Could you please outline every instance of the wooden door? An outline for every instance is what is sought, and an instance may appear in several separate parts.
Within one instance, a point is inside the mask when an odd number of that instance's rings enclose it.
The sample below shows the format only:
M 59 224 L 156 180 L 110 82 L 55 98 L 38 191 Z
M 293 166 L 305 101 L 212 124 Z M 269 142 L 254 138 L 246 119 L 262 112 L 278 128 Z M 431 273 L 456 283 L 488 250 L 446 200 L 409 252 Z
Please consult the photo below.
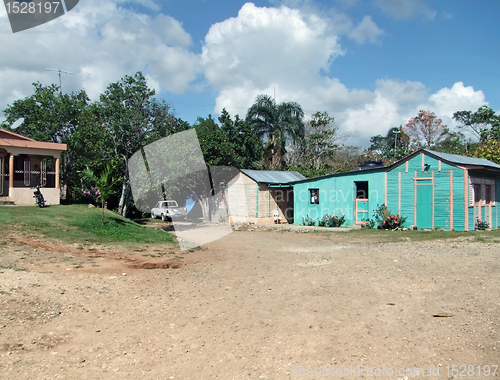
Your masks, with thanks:
M 433 229 L 433 189 L 432 180 L 418 180 L 416 188 L 416 224 L 419 229 Z

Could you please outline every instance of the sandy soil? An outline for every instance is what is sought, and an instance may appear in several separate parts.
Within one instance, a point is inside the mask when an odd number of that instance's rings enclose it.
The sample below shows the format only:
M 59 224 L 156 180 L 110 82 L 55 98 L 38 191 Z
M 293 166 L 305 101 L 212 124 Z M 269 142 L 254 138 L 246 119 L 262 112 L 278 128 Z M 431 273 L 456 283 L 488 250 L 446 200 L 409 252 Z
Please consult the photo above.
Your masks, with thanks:
M 399 368 L 423 368 L 423 376 L 408 372 L 408 379 L 499 378 L 499 369 L 494 376 L 484 377 L 485 365 L 500 365 L 500 245 L 461 240 L 424 242 L 372 243 L 369 239 L 353 241 L 349 234 L 337 233 L 320 234 L 297 231 L 269 231 L 253 229 L 235 232 L 200 249 L 182 252 L 171 247 L 145 247 L 121 251 L 108 247 L 59 245 L 15 235 L 3 236 L 0 241 L 0 379 L 199 379 L 210 378 L 233 379 L 285 379 L 303 375 L 316 379 L 328 376 L 332 368 L 364 368 L 392 370 L 394 379 L 402 378 Z M 345 372 L 335 378 L 373 378 L 378 373 Z M 452 368 L 463 369 L 462 365 L 474 365 L 464 376 L 452 376 Z M 446 312 L 449 317 L 432 317 Z

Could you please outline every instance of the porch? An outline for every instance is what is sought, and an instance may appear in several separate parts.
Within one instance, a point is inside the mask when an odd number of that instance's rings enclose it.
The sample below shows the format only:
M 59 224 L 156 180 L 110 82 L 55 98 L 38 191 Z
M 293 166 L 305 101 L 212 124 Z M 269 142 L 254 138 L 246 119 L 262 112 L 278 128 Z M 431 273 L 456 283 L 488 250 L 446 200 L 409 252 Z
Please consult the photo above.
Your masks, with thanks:
M 60 204 L 60 152 L 67 149 L 65 144 L 39 142 L 11 132 L 0 130 L 0 203 L 4 204 L 27 205 L 34 205 L 33 188 L 39 184 L 47 204 Z

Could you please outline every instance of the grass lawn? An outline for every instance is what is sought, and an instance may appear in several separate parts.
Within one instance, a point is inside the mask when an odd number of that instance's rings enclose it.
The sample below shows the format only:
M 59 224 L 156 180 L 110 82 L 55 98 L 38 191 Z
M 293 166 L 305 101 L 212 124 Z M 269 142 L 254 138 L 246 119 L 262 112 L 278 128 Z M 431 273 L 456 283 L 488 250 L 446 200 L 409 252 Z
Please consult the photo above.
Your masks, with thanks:
M 105 209 L 104 225 L 101 225 L 101 216 L 102 210 L 98 208 L 90 208 L 86 205 L 55 205 L 44 208 L 32 206 L 0 206 L 0 217 L 3 231 L 21 232 L 35 234 L 69 243 L 124 243 L 174 243 L 174 237 L 170 233 L 152 228 L 142 226 L 111 211 Z
M 406 240 L 415 241 L 449 240 L 461 239 L 465 238 L 473 241 L 489 243 L 500 243 L 500 229 L 497 229 L 489 231 L 471 231 L 467 232 L 436 230 L 428 231 L 424 230 L 410 231 L 397 231 L 362 228 L 354 230 L 348 232 L 349 236 L 354 240 L 358 238 L 372 238 L 374 242 L 380 243 L 383 242 L 397 242 Z

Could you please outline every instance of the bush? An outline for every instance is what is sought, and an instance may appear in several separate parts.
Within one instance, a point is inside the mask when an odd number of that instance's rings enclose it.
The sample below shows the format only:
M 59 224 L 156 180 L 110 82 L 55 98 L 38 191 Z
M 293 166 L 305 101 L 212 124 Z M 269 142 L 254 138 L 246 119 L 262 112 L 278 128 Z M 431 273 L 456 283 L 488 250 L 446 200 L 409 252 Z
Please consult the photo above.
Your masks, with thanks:
M 318 226 L 325 227 L 340 227 L 345 221 L 345 215 L 341 215 L 341 216 L 325 214 L 318 222 Z
M 330 216 L 332 215 L 326 215 L 327 217 L 326 227 L 341 227 L 342 225 L 345 221 L 345 215 L 338 216 L 336 215 Z
M 366 224 L 362 224 L 361 227 L 364 228 L 373 229 L 375 226 L 375 221 L 372 219 L 367 219 L 369 218 L 361 220 L 364 222 L 366 222 Z
M 302 218 L 302 225 L 307 226 L 313 226 L 315 225 L 315 221 L 308 215 L 308 216 Z
M 475 225 L 475 230 L 481 230 L 483 231 L 489 228 L 490 226 L 488 222 L 480 220 L 477 218 Z
M 374 218 L 378 229 L 388 229 L 393 230 L 399 228 L 403 228 L 405 222 L 407 218 L 396 214 L 391 214 L 391 213 L 385 204 L 381 204 L 383 205 L 378 206 L 374 213 Z

